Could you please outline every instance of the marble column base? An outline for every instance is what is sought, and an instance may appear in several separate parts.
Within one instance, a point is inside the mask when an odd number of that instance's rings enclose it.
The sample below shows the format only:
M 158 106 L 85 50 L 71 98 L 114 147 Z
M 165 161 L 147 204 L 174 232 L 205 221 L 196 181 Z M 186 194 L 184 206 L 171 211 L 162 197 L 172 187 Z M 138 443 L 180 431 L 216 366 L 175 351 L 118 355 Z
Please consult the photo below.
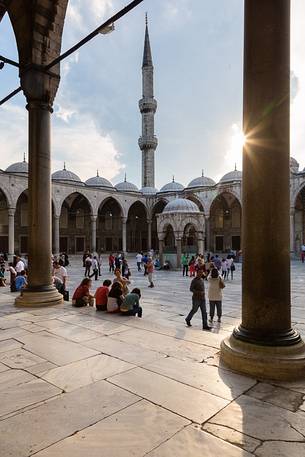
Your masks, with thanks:
M 19 296 L 15 300 L 15 306 L 20 307 L 43 307 L 59 305 L 63 303 L 63 296 L 58 292 L 56 288 L 52 288 L 52 289 L 44 291 L 25 291 Z
M 220 360 L 231 369 L 242 374 L 264 380 L 266 379 L 280 381 L 293 381 L 305 377 L 305 345 L 303 341 L 291 346 L 264 346 L 243 342 L 232 335 L 222 341 L 221 345 Z

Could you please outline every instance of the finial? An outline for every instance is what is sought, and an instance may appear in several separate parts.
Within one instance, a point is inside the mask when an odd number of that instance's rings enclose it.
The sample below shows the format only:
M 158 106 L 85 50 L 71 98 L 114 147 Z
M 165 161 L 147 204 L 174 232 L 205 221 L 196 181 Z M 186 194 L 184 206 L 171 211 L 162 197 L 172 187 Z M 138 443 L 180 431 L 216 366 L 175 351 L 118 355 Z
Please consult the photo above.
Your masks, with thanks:
M 26 153 L 24 152 L 23 158 L 23 162 L 26 162 Z
M 235 167 L 234 171 L 237 171 L 237 166 L 235 162 Z
M 99 172 L 97 168 L 97 173 L 96 177 L 99 177 Z
M 126 173 L 125 171 L 124 182 L 126 182 L 127 181 L 126 177 Z
M 66 163 L 64 161 L 64 166 L 63 170 L 66 171 Z
M 204 177 L 204 170 L 202 168 L 202 177 Z
M 148 25 L 148 15 L 146 11 L 145 16 L 145 23 L 147 27 Z
M 172 180 L 173 184 L 175 182 L 175 178 L 173 174 Z

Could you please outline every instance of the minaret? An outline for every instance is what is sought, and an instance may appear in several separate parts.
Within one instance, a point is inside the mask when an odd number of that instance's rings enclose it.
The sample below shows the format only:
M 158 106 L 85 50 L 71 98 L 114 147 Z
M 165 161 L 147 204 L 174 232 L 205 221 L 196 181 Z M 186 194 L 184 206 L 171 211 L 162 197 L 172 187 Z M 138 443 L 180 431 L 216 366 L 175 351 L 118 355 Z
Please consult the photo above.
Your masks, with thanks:
M 144 47 L 142 70 L 142 77 L 143 97 L 139 102 L 139 106 L 142 117 L 142 135 L 139 139 L 138 143 L 142 153 L 142 187 L 155 187 L 155 175 L 154 154 L 158 144 L 158 141 L 154 134 L 154 117 L 157 107 L 157 103 L 154 98 L 153 75 L 154 70 L 152 60 L 148 28 L 147 13 L 146 16 L 146 23 Z

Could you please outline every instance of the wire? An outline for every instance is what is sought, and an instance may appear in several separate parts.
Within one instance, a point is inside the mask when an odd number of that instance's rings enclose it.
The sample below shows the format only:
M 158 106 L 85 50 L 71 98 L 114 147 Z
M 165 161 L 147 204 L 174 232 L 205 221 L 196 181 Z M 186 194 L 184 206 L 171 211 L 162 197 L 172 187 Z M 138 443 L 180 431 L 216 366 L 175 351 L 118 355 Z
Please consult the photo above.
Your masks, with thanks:
M 100 33 L 104 29 L 124 16 L 130 11 L 144 1 L 142 0 L 134 0 L 110 18 L 100 26 L 88 35 L 75 45 L 55 59 L 47 65 L 40 70 L 42 71 L 47 71 L 69 56 Z M 20 86 L 4 98 L 0 102 L 0 106 L 12 98 L 23 89 Z

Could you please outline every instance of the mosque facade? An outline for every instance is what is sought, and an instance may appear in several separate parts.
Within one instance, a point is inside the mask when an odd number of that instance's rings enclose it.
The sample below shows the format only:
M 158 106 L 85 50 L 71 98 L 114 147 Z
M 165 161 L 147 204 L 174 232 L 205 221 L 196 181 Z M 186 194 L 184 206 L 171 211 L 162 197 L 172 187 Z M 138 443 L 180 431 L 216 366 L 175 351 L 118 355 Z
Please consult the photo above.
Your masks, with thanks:
M 65 167 L 52 175 L 52 236 L 54 253 L 65 252 L 78 255 L 88 249 L 102 253 L 120 251 L 128 252 L 157 250 L 163 258 L 169 258 L 174 265 L 178 264 L 182 252 L 194 253 L 207 251 L 223 253 L 242 250 L 241 227 L 242 201 L 242 173 L 236 168 L 223 176 L 218 183 L 203 174 L 185 186 L 174 179 L 159 190 L 155 186 L 155 152 L 159 143 L 154 131 L 154 117 L 157 110 L 157 102 L 154 97 L 154 72 L 148 27 L 146 23 L 142 69 L 142 81 L 143 91 L 139 106 L 142 119 L 142 134 L 138 141 L 142 156 L 142 185 L 141 189 L 126 179 L 115 185 L 98 174 L 84 182 L 74 173 Z M 25 159 L 21 162 L 12 164 L 5 170 L 0 170 L 0 252 L 26 254 L 28 247 L 28 164 Z M 305 169 L 300 172 L 297 160 L 290 158 L 290 248 L 292 255 L 298 255 L 305 238 Z

